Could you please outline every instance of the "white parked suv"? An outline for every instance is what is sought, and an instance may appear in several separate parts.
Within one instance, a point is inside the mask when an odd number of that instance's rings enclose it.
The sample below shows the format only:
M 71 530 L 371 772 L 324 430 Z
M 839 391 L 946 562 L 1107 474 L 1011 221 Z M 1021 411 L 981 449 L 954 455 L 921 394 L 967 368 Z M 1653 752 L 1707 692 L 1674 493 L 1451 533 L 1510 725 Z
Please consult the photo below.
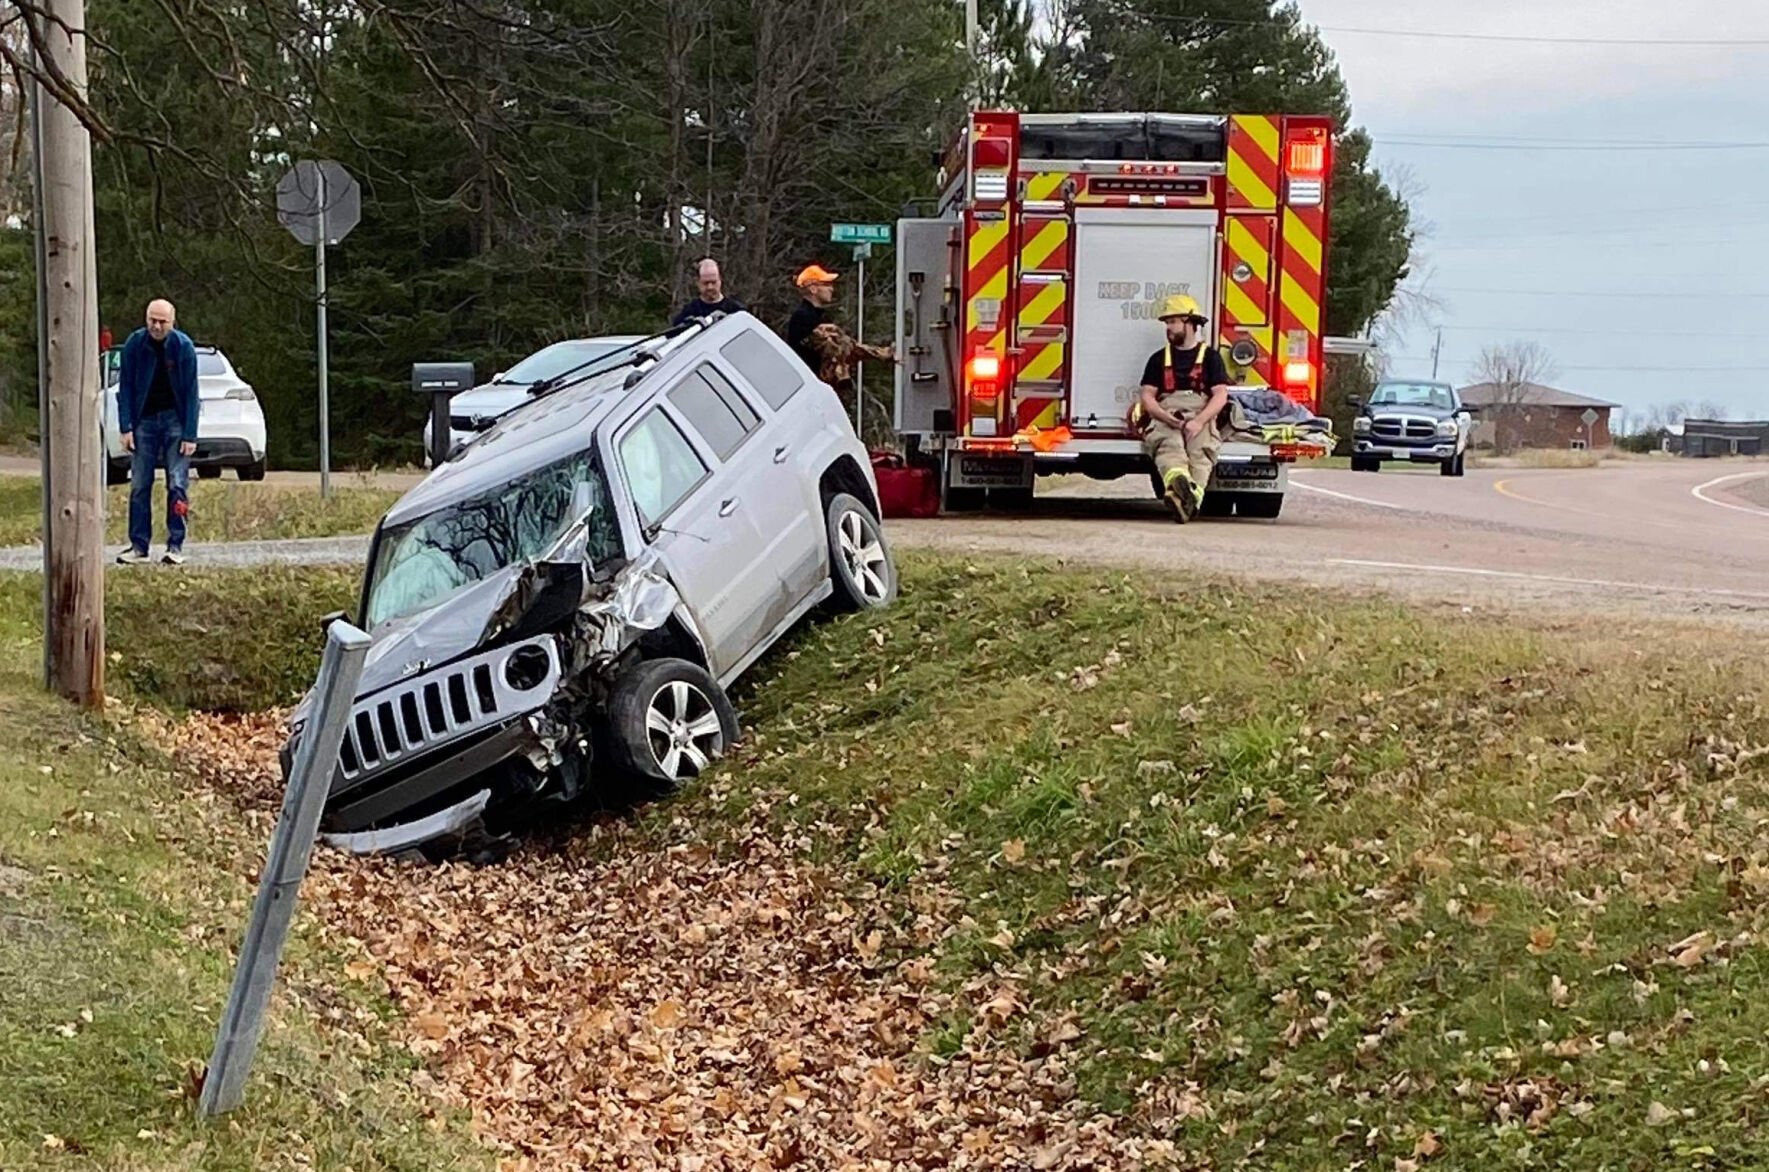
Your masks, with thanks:
M 559 341 L 531 354 L 506 371 L 497 373 L 490 381 L 454 396 L 450 401 L 450 451 L 470 443 L 490 427 L 504 414 L 530 399 L 534 387 L 584 366 L 605 355 L 641 341 L 639 335 L 616 335 Z M 427 417 L 424 427 L 424 465 L 431 465 L 431 423 Z
M 359 623 L 373 638 L 332 781 L 323 824 L 329 842 L 354 851 L 451 850 L 463 842 L 497 844 L 516 825 L 557 802 L 631 783 L 666 791 L 696 776 L 736 740 L 739 726 L 726 690 L 800 621 L 823 605 L 855 610 L 888 606 L 897 594 L 896 570 L 884 537 L 870 461 L 836 398 L 773 332 L 745 312 L 693 323 L 636 343 L 576 379 L 567 377 L 510 411 L 398 501 L 378 526 L 369 551 Z M 296 710 L 284 754 L 285 769 L 310 715 L 311 697 Z
M 225 355 L 213 346 L 197 345 L 199 408 L 197 448 L 191 460 L 192 471 L 201 478 L 218 478 L 224 468 L 234 468 L 240 480 L 256 481 L 264 479 L 267 432 L 265 418 L 253 387 L 241 378 Z M 104 382 L 102 436 L 106 461 L 107 483 L 120 484 L 129 480 L 131 454 L 122 446 L 118 425 L 117 394 L 122 347 L 118 346 L 105 350 L 100 358 Z

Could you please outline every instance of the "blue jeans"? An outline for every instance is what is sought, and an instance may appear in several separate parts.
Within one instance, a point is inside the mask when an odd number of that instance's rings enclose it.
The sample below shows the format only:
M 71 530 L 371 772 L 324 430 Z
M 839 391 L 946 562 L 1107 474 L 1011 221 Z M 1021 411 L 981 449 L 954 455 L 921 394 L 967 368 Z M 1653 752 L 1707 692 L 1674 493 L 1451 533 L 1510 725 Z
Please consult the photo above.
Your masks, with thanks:
M 181 421 L 176 411 L 168 409 L 137 421 L 134 430 L 134 448 L 131 465 L 128 534 L 132 549 L 144 553 L 149 549 L 152 530 L 152 494 L 155 470 L 164 467 L 167 486 L 167 545 L 170 550 L 180 550 L 185 540 L 190 458 L 181 454 L 180 446 L 184 440 Z

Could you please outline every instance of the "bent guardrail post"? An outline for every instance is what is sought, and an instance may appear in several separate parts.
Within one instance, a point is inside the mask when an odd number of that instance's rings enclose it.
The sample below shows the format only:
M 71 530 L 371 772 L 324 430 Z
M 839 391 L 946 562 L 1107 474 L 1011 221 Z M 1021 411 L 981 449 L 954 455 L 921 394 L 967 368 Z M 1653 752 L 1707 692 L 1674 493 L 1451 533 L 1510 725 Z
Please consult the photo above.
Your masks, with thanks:
M 215 1116 L 233 1109 L 243 1102 L 245 1082 L 258 1044 L 280 957 L 292 922 L 300 885 L 308 868 L 324 803 L 327 797 L 370 640 L 367 634 L 342 620 L 330 623 L 315 688 L 315 706 L 293 758 L 283 803 L 241 949 L 231 991 L 218 1028 L 216 1040 L 197 1105 L 202 1116 Z

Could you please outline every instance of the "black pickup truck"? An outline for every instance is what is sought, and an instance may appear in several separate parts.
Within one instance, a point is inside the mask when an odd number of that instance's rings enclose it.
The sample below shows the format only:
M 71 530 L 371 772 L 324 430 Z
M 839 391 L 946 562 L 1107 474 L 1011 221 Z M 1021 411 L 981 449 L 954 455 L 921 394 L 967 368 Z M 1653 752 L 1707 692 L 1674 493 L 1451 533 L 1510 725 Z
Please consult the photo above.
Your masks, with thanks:
M 1419 463 L 1437 463 L 1443 476 L 1462 476 L 1472 432 L 1472 410 L 1462 404 L 1453 386 L 1443 383 L 1403 380 L 1383 380 L 1377 384 L 1368 401 L 1352 400 L 1358 411 L 1353 423 L 1353 449 L 1351 464 L 1353 471 L 1379 471 L 1383 460 L 1401 460 Z

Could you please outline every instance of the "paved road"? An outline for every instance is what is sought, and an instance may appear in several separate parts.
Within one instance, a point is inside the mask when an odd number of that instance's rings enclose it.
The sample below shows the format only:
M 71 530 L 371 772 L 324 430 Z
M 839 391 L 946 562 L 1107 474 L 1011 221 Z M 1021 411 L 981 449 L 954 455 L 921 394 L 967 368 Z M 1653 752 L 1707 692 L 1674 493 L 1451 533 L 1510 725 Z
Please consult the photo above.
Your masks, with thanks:
M 1622 462 L 1581 470 L 1477 469 L 1461 480 L 1401 469 L 1375 475 L 1320 469 L 1296 472 L 1282 519 L 1272 522 L 1203 519 L 1183 529 L 1172 524 L 1138 479 L 1064 484 L 1041 496 L 1026 514 L 990 514 L 891 523 L 890 534 L 899 547 L 1026 554 L 1078 562 L 1169 570 L 1182 575 L 1233 574 L 1390 593 L 1483 608 L 1545 608 L 1594 617 L 1722 618 L 1769 627 L 1769 462 L 1663 461 Z M 362 563 L 366 538 L 337 538 L 188 547 L 193 565 Z M 0 550 L 0 569 L 36 569 L 42 555 L 31 548 Z
M 1022 552 L 1088 562 L 1254 576 L 1362 588 L 1477 606 L 1542 606 L 1596 616 L 1722 617 L 1769 624 L 1769 463 L 1666 460 L 1617 463 L 1580 470 L 1476 469 L 1460 480 L 1408 471 L 1368 474 L 1322 469 L 1297 472 L 1282 518 L 1276 522 L 1202 521 L 1177 528 L 1132 480 L 1066 488 L 1038 501 L 1031 515 L 902 522 L 891 529 L 898 543 L 947 549 Z

